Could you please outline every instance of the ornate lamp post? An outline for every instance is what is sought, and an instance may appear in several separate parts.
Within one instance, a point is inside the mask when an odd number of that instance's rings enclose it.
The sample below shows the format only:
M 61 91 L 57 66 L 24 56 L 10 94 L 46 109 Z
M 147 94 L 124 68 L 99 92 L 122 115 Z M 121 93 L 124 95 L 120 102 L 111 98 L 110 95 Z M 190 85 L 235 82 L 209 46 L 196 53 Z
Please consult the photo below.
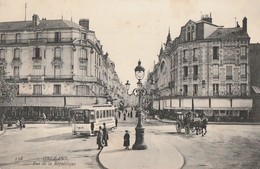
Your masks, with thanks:
M 133 91 L 133 94 L 137 95 L 139 99 L 139 104 L 137 112 L 138 114 L 138 122 L 136 128 L 135 127 L 136 133 L 136 137 L 135 142 L 132 148 L 132 149 L 137 150 L 143 150 L 148 148 L 144 142 L 144 128 L 142 122 L 142 113 L 141 115 L 142 109 L 142 96 L 146 95 L 147 91 L 142 85 L 141 80 L 144 78 L 145 70 L 141 65 L 141 61 L 139 59 L 138 64 L 134 70 L 135 70 L 135 75 L 138 81 L 137 84 L 137 89 L 136 87 Z M 127 79 L 127 83 L 125 85 L 128 92 L 130 85 L 130 84 L 128 80 Z

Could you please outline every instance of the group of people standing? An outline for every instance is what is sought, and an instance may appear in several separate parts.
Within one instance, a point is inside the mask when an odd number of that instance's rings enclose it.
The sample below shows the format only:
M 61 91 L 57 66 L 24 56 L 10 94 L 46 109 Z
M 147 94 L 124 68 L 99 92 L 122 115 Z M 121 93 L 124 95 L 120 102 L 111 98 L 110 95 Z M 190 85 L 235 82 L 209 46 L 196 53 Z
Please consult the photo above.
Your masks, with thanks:
M 98 148 L 96 149 L 101 150 L 102 150 L 104 146 L 108 146 L 109 135 L 108 132 L 109 132 L 107 126 L 106 128 L 106 123 L 103 123 L 103 129 L 100 125 L 99 128 L 97 135 L 97 142 Z M 125 146 L 125 149 L 129 150 L 130 148 L 129 149 L 130 142 L 130 138 L 129 131 L 127 130 L 125 130 L 125 134 L 123 140 L 124 138 L 123 146 Z
M 106 126 L 106 123 L 103 123 L 103 129 L 100 125 L 99 128 L 99 130 L 97 134 L 97 140 L 98 150 L 103 149 L 104 146 L 108 146 L 108 142 L 107 142 L 109 139 L 108 130 Z

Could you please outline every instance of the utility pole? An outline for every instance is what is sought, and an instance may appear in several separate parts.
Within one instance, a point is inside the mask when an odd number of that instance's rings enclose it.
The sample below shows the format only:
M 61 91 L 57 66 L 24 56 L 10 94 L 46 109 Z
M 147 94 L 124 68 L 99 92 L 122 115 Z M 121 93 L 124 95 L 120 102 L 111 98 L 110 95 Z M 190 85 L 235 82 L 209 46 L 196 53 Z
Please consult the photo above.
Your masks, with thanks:
M 26 20 L 26 13 L 27 7 L 27 3 L 25 3 L 25 22 Z

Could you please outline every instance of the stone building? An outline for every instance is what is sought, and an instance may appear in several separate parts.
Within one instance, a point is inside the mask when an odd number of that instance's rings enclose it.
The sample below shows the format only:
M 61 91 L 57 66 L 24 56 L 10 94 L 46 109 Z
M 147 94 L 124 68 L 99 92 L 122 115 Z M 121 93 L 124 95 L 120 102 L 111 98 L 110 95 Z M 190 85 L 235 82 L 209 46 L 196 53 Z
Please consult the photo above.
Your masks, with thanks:
M 89 29 L 89 19 L 80 19 L 79 24 L 66 20 L 47 20 L 46 18 L 40 19 L 38 15 L 33 15 L 31 21 L 0 22 L 0 69 L 6 81 L 16 83 L 18 88 L 18 94 L 15 100 L 11 103 L 1 103 L 1 112 L 14 116 L 25 116 L 29 118 L 34 118 L 35 114 L 40 116 L 43 113 L 50 117 L 62 117 L 66 116 L 66 108 L 85 104 L 106 103 L 114 99 L 114 104 L 124 97 L 122 90 L 124 90 L 115 70 L 115 64 L 108 58 L 108 54 L 103 52 L 101 43 L 97 38 L 94 31 Z M 115 88 L 118 88 L 118 93 L 108 92 Z
M 162 47 L 159 56 L 159 62 L 155 64 L 154 71 L 148 75 L 148 79 L 154 79 L 156 88 L 155 91 L 155 100 L 153 105 L 155 109 L 171 111 L 188 110 L 194 109 L 198 113 L 204 113 L 209 116 L 220 117 L 224 119 L 232 118 L 245 119 L 249 117 L 252 107 L 252 99 L 250 93 L 250 81 L 249 50 L 250 38 L 247 32 L 247 17 L 242 20 L 242 27 L 238 24 L 232 28 L 226 28 L 213 24 L 211 15 L 205 15 L 197 22 L 190 20 L 182 27 L 179 36 L 172 40 L 169 33 L 164 47 Z

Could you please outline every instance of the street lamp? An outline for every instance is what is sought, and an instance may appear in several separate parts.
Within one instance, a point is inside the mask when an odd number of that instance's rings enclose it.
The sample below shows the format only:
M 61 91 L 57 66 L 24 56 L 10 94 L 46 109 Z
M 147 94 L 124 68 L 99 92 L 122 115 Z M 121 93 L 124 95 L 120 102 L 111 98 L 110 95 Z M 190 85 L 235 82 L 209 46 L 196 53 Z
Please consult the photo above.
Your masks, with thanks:
M 138 116 L 138 122 L 136 128 L 135 127 L 136 133 L 136 139 L 132 149 L 137 150 L 143 150 L 148 148 L 144 142 L 144 128 L 142 122 L 142 113 L 141 115 L 142 109 L 142 96 L 146 95 L 147 91 L 142 85 L 142 84 L 141 80 L 144 78 L 145 70 L 141 65 L 141 61 L 139 60 L 137 65 L 134 70 L 135 71 L 135 75 L 138 81 L 137 84 L 137 88 L 135 88 L 132 93 L 138 96 L 138 101 L 139 105 L 137 110 Z M 128 80 L 127 79 L 127 83 L 125 84 L 127 91 L 129 90 L 130 86 L 130 84 Z

